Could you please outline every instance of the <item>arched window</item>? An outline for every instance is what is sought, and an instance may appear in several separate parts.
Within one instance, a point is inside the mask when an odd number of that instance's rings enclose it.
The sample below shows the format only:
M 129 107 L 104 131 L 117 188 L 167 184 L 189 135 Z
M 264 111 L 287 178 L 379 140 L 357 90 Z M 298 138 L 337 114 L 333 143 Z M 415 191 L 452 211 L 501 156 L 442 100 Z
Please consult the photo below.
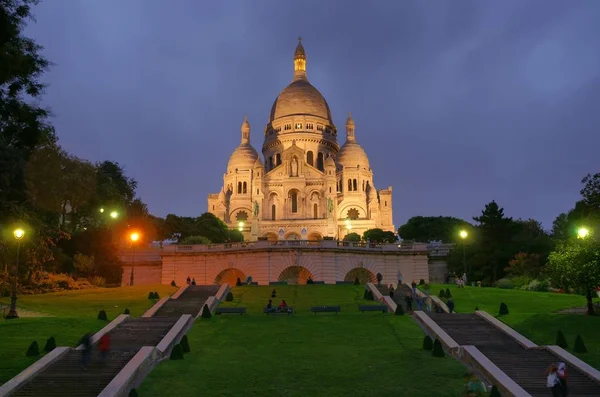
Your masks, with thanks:
M 307 154 L 307 163 L 312 166 L 314 166 L 313 156 L 313 152 L 312 151 L 308 151 Z
M 271 207 L 271 216 L 272 220 L 276 220 L 276 206 L 274 203 Z
M 318 204 L 315 203 L 313 206 L 313 215 L 314 219 L 318 219 Z
M 282 165 L 281 164 L 281 156 L 278 152 L 278 154 L 276 154 L 276 166 Z
M 356 209 L 355 208 L 351 208 L 347 213 L 347 218 L 351 220 L 357 220 L 359 217 L 359 211 Z
M 290 194 L 291 204 L 291 212 L 293 213 L 297 213 L 298 211 L 298 194 L 296 191 L 292 191 Z
M 243 182 L 243 193 L 246 194 L 247 192 L 247 182 Z
M 270 171 L 273 167 L 273 158 L 271 157 L 269 157 L 269 169 Z
M 362 190 L 365 191 L 365 182 L 363 179 L 362 184 Z
M 238 182 L 237 193 L 240 194 L 242 193 L 242 182 Z
M 323 153 L 319 152 L 318 154 L 317 161 L 317 168 L 322 171 L 324 170 L 324 158 Z
M 350 179 L 348 179 L 348 191 L 352 191 L 352 180 Z
M 353 191 L 357 191 L 357 181 L 355 178 L 353 181 Z

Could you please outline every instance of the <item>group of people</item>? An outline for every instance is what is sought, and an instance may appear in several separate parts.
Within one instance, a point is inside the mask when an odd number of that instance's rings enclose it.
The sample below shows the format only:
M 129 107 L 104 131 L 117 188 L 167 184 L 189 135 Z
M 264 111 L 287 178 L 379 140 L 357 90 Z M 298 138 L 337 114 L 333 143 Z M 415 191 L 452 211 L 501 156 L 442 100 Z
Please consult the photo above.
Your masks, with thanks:
M 194 286 L 196 285 L 196 281 L 195 278 L 190 278 L 190 276 L 188 276 L 186 280 L 187 285 L 190 285 Z
M 565 397 L 568 395 L 567 382 L 567 375 L 566 364 L 563 362 L 559 362 L 558 365 L 554 364 L 550 366 L 546 372 L 547 380 L 547 387 L 551 390 L 553 397 Z
M 273 298 L 276 298 L 277 294 L 275 289 L 273 289 L 271 295 L 271 299 L 269 299 L 265 309 L 267 313 L 281 312 L 285 312 L 287 313 L 291 311 L 291 309 L 288 305 L 286 301 L 282 299 L 278 306 L 274 306 L 273 303 Z
M 83 346 L 81 362 L 81 368 L 86 371 L 91 361 L 92 355 L 93 344 L 92 343 L 92 336 L 89 332 L 81 338 L 80 344 Z M 101 336 L 98 345 L 99 350 L 101 354 L 101 361 L 105 362 L 108 356 L 110 349 L 111 342 L 109 334 L 105 332 L 105 334 Z
M 435 312 L 442 312 L 441 308 L 437 305 L 435 305 L 429 294 L 424 297 L 420 296 L 417 292 L 417 285 L 414 280 L 411 284 L 412 289 L 412 293 L 407 293 L 404 297 L 404 301 L 406 305 L 408 313 L 412 313 L 415 309 L 420 311 L 424 310 L 427 312 L 431 312 L 435 310 Z M 394 286 L 390 284 L 388 288 L 390 298 L 394 299 L 395 291 Z M 449 300 L 447 305 L 451 313 L 454 308 L 454 302 L 451 300 Z M 414 302 L 416 302 L 416 308 L 412 307 Z

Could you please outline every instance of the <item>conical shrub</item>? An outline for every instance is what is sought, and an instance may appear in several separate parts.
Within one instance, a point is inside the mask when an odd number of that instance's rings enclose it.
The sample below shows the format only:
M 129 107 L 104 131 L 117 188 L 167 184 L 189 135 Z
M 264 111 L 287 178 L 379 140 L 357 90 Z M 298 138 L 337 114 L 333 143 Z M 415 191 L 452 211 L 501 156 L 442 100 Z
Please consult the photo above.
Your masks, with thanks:
M 405 312 L 402 305 L 398 304 L 395 311 L 395 315 L 404 315 L 405 313 Z
M 39 356 L 40 352 L 38 343 L 37 341 L 33 341 L 30 345 L 26 353 L 26 356 L 31 357 L 35 356 Z
M 496 385 L 493 385 L 489 395 L 491 397 L 502 397 Z
M 242 284 L 241 279 L 238 277 L 236 280 L 236 286 L 241 286 Z
M 154 292 L 149 292 L 148 297 L 149 300 L 154 299 Z
M 233 301 L 233 297 L 234 298 L 232 293 L 231 291 L 227 293 L 225 300 L 231 302 L 229 301 Z
M 433 342 L 432 355 L 432 356 L 437 357 L 444 357 L 445 355 L 445 353 L 441 344 L 439 340 L 437 339 Z
M 187 353 L 190 352 L 190 348 L 189 343 L 187 336 L 188 335 L 184 335 L 181 340 L 180 343 L 183 353 Z
M 373 301 L 374 299 L 374 298 L 373 294 L 371 290 L 368 290 L 367 293 L 367 300 Z
M 499 315 L 505 315 L 509 314 L 509 310 L 507 306 L 504 302 L 501 302 L 499 310 Z
M 205 304 L 203 307 L 201 317 L 207 319 L 212 317 L 212 315 L 207 305 Z
M 130 314 L 130 310 L 127 308 L 126 308 L 123 313 L 124 314 L 129 315 Z
M 135 389 L 131 389 L 128 395 L 128 397 L 138 397 L 138 394 L 136 389 L 134 388 Z
M 44 351 L 47 352 L 49 352 L 56 348 L 56 342 L 54 337 L 52 336 L 49 338 L 48 338 L 44 347 Z
M 367 300 L 369 290 L 367 289 L 364 290 L 363 299 Z
M 155 291 L 154 294 L 154 299 L 160 299 L 160 297 L 158 293 L 158 292 Z
M 354 285 L 360 285 L 360 282 L 358 277 L 356 277 L 354 281 Z
M 170 284 L 172 287 L 176 287 L 176 284 L 174 280 L 172 280 Z
M 568 349 L 568 344 L 566 339 L 564 335 L 561 330 L 558 330 L 556 338 L 556 345 L 564 349 Z
M 574 344 L 573 351 L 577 353 L 587 353 L 587 349 L 585 345 L 581 336 L 579 335 L 578 334 L 576 338 Z
M 448 289 L 450 288 L 446 288 L 445 293 L 447 299 L 448 297 L 448 299 L 452 298 L 452 295 L 450 290 Z
M 426 350 L 431 351 L 433 348 L 433 342 L 432 338 L 428 335 L 427 334 L 424 338 L 423 343 L 423 349 Z
M 441 299 L 446 298 L 446 294 L 444 290 L 442 289 L 441 289 L 439 294 L 439 298 Z
M 98 320 L 108 321 L 107 315 L 105 311 L 106 310 L 100 310 L 97 317 Z
M 183 355 L 183 350 L 181 345 L 180 344 L 176 344 L 173 348 L 171 352 L 170 359 L 173 360 L 180 360 L 184 358 Z

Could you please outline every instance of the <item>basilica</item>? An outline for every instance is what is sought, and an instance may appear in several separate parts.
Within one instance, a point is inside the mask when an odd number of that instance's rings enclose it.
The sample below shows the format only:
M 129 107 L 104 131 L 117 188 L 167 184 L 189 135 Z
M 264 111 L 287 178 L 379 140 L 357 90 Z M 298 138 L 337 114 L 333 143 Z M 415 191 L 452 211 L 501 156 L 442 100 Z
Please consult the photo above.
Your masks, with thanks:
M 251 126 L 246 116 L 241 127 L 241 142 L 229 158 L 220 193 L 208 195 L 208 211 L 220 218 L 229 226 L 243 232 L 245 241 L 267 240 L 320 240 L 325 237 L 341 239 L 348 233 L 354 232 L 360 234 L 372 228 L 395 231 L 392 214 L 392 187 L 377 190 L 373 181 L 373 173 L 366 153 L 357 141 L 354 120 L 349 113 L 345 126 L 346 136 L 345 143 L 340 147 L 336 128 L 328 104 L 322 94 L 308 81 L 306 53 L 300 39 L 294 54 L 294 72 L 292 81 L 277 97 L 271 109 L 269 121 L 264 130 L 264 140 L 261 156 L 250 143 Z

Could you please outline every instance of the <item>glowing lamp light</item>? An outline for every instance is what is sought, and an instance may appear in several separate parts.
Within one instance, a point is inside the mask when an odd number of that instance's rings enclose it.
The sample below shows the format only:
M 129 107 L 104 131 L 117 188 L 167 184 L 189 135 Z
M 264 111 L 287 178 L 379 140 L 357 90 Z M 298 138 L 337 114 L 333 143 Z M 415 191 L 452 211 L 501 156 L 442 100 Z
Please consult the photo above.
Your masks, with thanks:
M 346 223 L 346 228 L 347 230 L 351 230 L 352 229 L 351 225 L 350 220 L 347 220 Z
M 100 208 L 99 211 L 100 213 L 104 213 L 105 209 L 104 211 L 104 208 Z
M 577 232 L 577 237 L 583 239 L 589 236 L 590 232 L 588 228 L 582 227 L 583 228 L 579 228 Z
M 113 219 L 114 219 L 118 218 L 118 214 L 119 215 L 117 211 L 113 211 L 110 213 L 110 217 Z
M 15 239 L 20 240 L 24 237 L 25 233 L 26 232 L 22 229 L 20 228 L 13 230 L 13 234 L 15 238 Z
M 244 222 L 240 221 L 238 224 L 238 229 L 241 233 L 243 230 L 244 226 Z
M 137 242 L 140 238 L 140 234 L 136 232 L 134 232 L 130 234 L 130 238 L 132 242 Z
M 466 239 L 468 236 L 468 232 L 464 230 L 461 230 L 459 234 L 462 239 Z

